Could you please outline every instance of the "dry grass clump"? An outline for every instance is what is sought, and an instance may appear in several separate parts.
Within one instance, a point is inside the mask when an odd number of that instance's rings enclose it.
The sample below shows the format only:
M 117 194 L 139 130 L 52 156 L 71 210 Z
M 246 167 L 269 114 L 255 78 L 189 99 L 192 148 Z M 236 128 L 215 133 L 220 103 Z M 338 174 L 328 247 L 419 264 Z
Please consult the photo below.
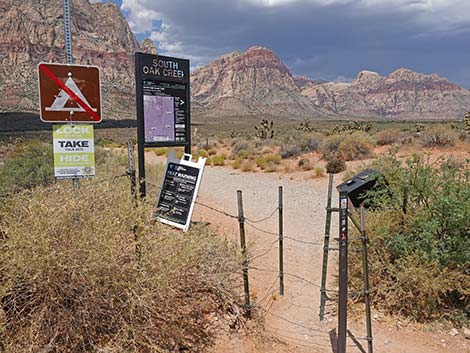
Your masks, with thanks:
M 222 155 L 218 156 L 214 156 L 208 159 L 208 163 L 214 166 L 224 166 L 225 164 L 225 155 Z
M 400 141 L 401 133 L 400 129 L 396 128 L 390 128 L 381 131 L 377 133 L 376 138 L 377 144 L 381 146 L 385 145 L 389 145 L 397 143 Z
M 345 170 L 346 170 L 346 164 L 344 160 L 341 156 L 336 155 L 329 158 L 325 167 L 327 173 L 330 174 L 334 174 L 339 173 Z
M 437 147 L 454 146 L 457 142 L 459 138 L 458 133 L 454 130 L 447 126 L 443 125 L 436 125 L 428 128 L 421 132 L 421 137 L 420 135 L 421 142 L 424 147 Z
M 0 208 L 0 296 L 3 313 L 0 317 L 0 351 L 8 352 L 168 352 L 183 351 L 200 352 L 212 342 L 210 314 L 229 312 L 236 301 L 230 289 L 233 284 L 232 273 L 239 267 L 235 247 L 215 236 L 207 228 L 197 228 L 186 234 L 172 231 L 165 227 L 148 223 L 152 204 L 142 203 L 135 207 L 134 200 L 130 197 L 129 182 L 122 178 L 114 181 L 97 184 L 83 182 L 79 191 L 74 191 L 69 183 L 58 184 L 52 189 L 37 188 L 32 192 L 19 193 Z M 137 255 L 133 227 L 137 229 L 140 256 Z
M 375 146 L 375 142 L 373 140 L 370 136 L 363 132 L 356 132 L 350 135 L 346 135 L 339 144 L 338 151 L 341 155 L 344 160 L 348 161 L 364 159 L 365 158 L 369 158 L 373 156 L 373 150 Z
M 306 171 L 312 170 L 313 168 L 314 167 L 312 162 L 307 158 L 303 158 L 298 161 L 298 167 L 303 170 Z
M 316 178 L 320 178 L 325 176 L 325 172 L 324 168 L 318 166 L 313 169 L 313 177 Z
M 261 156 L 256 159 L 256 165 L 259 167 L 263 170 L 265 170 L 270 164 L 270 169 L 272 169 L 273 165 L 279 165 L 281 161 L 281 157 L 279 155 L 273 154 L 266 154 L 268 155 Z
M 256 168 L 256 162 L 252 160 L 248 159 L 242 161 L 240 168 L 242 172 L 251 172 L 255 170 Z
M 326 159 L 330 158 L 333 155 L 337 154 L 339 147 L 340 144 L 343 139 L 343 136 L 339 135 L 332 135 L 327 137 L 322 141 L 320 149 L 323 155 Z
M 237 158 L 231 162 L 233 163 L 231 164 L 233 169 L 240 169 L 242 164 L 243 160 L 242 158 Z

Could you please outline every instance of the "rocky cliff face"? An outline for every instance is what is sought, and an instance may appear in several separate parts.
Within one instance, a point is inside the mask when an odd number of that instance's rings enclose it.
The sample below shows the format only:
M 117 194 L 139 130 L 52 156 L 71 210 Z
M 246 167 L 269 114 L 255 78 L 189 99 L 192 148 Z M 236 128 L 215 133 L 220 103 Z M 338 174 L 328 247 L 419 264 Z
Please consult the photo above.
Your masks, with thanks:
M 470 105 L 470 92 L 435 74 L 428 75 L 417 73 L 403 68 L 395 71 L 385 77 L 381 77 L 378 73 L 369 71 L 362 71 L 352 83 L 333 83 L 311 84 L 301 86 L 302 94 L 310 99 L 315 105 L 329 110 L 339 115 L 354 117 L 393 118 L 406 118 L 425 119 L 429 118 L 448 119 L 462 117 Z
M 321 113 L 308 98 L 301 95 L 301 91 L 287 68 L 272 51 L 261 47 L 251 47 L 244 53 L 236 52 L 224 55 L 208 65 L 193 72 L 191 79 L 191 87 L 194 105 L 199 110 L 203 110 L 204 114 L 234 116 L 241 115 L 264 114 L 284 116 L 314 116 Z
M 63 17 L 62 0 L 0 0 L 0 109 L 4 111 L 21 110 L 38 111 L 37 77 L 37 65 L 40 61 L 65 63 Z M 138 44 L 119 8 L 113 3 L 91 3 L 87 0 L 72 0 L 71 8 L 74 63 L 96 65 L 102 68 L 102 84 L 105 117 L 124 118 L 134 116 L 135 106 L 133 98 L 134 84 L 133 53 L 138 49 Z

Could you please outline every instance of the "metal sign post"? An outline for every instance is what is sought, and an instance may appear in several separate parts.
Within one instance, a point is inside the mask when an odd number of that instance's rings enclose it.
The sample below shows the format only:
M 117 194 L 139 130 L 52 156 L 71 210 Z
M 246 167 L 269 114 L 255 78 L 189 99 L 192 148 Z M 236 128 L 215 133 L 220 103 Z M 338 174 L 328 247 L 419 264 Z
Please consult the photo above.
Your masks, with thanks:
M 190 110 L 190 96 L 189 87 L 190 65 L 189 60 L 143 53 L 135 53 L 136 100 L 138 127 L 139 188 L 141 197 L 145 197 L 146 193 L 145 176 L 145 147 L 167 147 L 184 146 L 186 154 L 191 155 Z
M 64 17 L 65 37 L 65 46 L 67 61 L 68 64 L 73 64 L 72 47 L 71 25 L 70 12 L 70 1 L 68 0 L 63 0 L 63 13 Z
M 348 196 L 347 192 L 340 192 L 339 199 L 339 276 L 339 284 L 338 307 L 338 334 L 337 353 L 345 353 L 346 351 L 347 312 L 348 282 Z

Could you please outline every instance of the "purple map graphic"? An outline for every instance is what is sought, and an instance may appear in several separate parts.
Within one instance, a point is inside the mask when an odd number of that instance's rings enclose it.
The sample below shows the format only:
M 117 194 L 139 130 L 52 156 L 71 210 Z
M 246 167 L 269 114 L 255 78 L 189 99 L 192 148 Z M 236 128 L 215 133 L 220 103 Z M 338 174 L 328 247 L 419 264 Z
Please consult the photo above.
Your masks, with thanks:
M 174 97 L 164 96 L 144 95 L 144 116 L 145 138 L 145 142 L 168 141 L 175 141 L 175 118 Z

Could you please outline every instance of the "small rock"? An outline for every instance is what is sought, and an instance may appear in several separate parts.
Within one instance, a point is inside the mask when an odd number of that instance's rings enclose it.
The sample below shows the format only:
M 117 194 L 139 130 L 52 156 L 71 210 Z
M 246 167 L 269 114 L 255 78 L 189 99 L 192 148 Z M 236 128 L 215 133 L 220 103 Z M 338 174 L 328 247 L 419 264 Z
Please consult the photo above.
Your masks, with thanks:
M 470 339 L 470 329 L 468 328 L 463 328 L 463 335 L 466 339 Z
M 459 333 L 457 329 L 456 328 L 452 328 L 449 332 L 448 334 L 451 336 L 457 336 Z
M 376 314 L 374 314 L 373 317 L 376 321 L 377 320 L 379 316 Z
M 389 339 L 385 340 L 384 344 L 387 345 L 391 344 L 391 340 L 387 340 Z

